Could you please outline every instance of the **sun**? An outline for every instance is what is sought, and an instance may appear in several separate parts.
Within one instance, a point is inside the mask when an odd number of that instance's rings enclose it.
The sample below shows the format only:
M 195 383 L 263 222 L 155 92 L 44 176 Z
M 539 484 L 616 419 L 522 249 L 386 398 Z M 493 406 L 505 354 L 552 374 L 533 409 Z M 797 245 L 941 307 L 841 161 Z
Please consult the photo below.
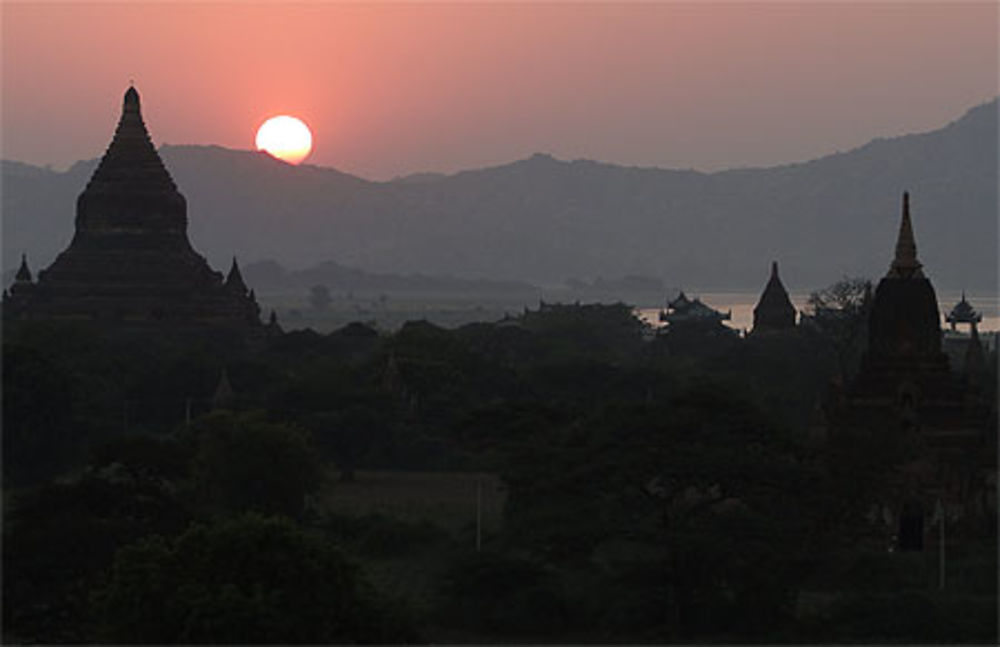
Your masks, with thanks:
M 296 165 L 302 162 L 310 153 L 312 149 L 312 134 L 304 122 L 297 118 L 285 115 L 280 115 L 268 119 L 258 128 L 256 136 L 256 147 L 290 164 Z

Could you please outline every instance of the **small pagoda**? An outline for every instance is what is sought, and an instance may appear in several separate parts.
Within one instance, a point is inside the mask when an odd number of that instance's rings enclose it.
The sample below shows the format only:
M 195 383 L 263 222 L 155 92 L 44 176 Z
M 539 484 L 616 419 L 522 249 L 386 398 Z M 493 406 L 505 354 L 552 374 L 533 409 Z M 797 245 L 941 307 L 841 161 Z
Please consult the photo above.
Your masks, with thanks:
M 788 294 L 778 275 L 778 263 L 774 261 L 771 268 L 771 275 L 754 310 L 753 334 L 758 334 L 764 332 L 772 332 L 793 329 L 796 324 L 796 310 L 792 304 Z
M 141 115 L 139 94 L 133 86 L 125 92 L 121 116 L 112 140 L 91 179 L 77 200 L 74 238 L 49 267 L 40 271 L 34 282 L 25 256 L 9 293 L 4 294 L 3 315 L 6 322 L 38 320 L 94 320 L 106 325 L 197 327 L 212 325 L 241 328 L 261 328 L 260 311 L 253 292 L 247 289 L 235 258 L 227 277 L 211 268 L 205 258 L 193 249 L 187 235 L 187 205 L 153 145 Z

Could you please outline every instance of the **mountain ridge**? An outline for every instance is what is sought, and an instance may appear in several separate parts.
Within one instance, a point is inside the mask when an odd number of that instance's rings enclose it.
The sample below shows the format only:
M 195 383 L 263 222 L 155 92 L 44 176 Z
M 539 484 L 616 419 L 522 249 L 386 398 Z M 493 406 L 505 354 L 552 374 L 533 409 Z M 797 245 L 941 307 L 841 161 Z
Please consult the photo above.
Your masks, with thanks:
M 560 160 L 543 153 L 500 165 L 445 174 L 422 173 L 413 180 L 372 181 L 328 167 L 304 165 L 295 168 L 261 153 L 197 145 L 161 146 L 161 156 L 189 203 L 190 239 L 217 267 L 234 252 L 248 260 L 272 258 L 294 269 L 329 260 L 374 272 L 440 274 L 552 284 L 573 277 L 654 276 L 676 285 L 747 288 L 763 284 L 771 259 L 781 262 L 783 279 L 792 287 L 817 287 L 850 273 L 881 277 L 887 267 L 898 222 L 900 193 L 911 190 L 918 248 L 932 278 L 949 287 L 996 287 L 996 99 L 972 108 L 938 130 L 872 140 L 857 148 L 791 164 L 712 171 L 619 165 L 589 160 Z M 35 268 L 47 265 L 72 234 L 74 202 L 97 160 L 78 162 L 62 173 L 4 160 L 3 210 L 5 267 L 26 248 Z

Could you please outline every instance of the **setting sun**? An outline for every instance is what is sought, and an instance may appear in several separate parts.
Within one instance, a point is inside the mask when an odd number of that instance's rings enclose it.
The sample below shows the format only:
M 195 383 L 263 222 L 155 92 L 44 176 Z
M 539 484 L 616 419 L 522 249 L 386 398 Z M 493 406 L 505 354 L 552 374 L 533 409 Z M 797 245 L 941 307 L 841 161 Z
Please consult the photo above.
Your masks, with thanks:
M 269 119 L 262 124 L 256 133 L 256 147 L 290 164 L 299 164 L 309 155 L 312 149 L 312 135 L 305 123 L 297 118 L 285 115 L 281 115 Z

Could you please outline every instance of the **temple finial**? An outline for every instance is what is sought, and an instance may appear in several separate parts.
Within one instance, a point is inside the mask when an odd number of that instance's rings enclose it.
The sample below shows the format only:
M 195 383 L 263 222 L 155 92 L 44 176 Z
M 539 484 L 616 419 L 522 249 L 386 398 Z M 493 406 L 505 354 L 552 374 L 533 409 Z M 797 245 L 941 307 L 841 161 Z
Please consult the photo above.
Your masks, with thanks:
M 777 261 L 772 261 L 771 273 L 771 277 L 774 278 L 778 278 L 778 265 Z
M 134 112 L 138 113 L 140 110 L 140 104 L 139 95 L 134 85 L 130 85 L 124 96 L 123 103 L 123 112 Z
M 910 214 L 909 205 L 909 195 L 907 191 L 903 193 L 902 217 L 895 252 L 895 256 L 891 264 L 887 277 L 894 278 L 924 278 L 921 269 L 922 265 L 917 259 L 917 252 Z
M 15 280 L 18 282 L 32 282 L 32 276 L 26 260 L 26 253 L 22 253 L 21 263 L 18 271 L 15 276 Z

